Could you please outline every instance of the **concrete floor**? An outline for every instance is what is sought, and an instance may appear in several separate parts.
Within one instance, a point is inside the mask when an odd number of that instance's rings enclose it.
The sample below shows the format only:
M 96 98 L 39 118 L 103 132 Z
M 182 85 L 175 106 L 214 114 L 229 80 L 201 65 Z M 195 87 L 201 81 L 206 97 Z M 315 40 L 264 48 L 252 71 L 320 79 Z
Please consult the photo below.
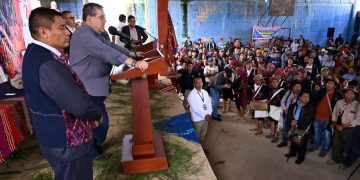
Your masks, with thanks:
M 207 156 L 218 180 L 286 180 L 345 180 L 360 162 L 359 158 L 351 167 L 344 170 L 340 169 L 338 165 L 327 165 L 326 161 L 330 159 L 330 153 L 325 157 L 321 159 L 318 155 L 319 151 L 311 152 L 307 152 L 305 161 L 301 165 L 294 164 L 295 158 L 291 158 L 287 163 L 285 155 L 288 151 L 289 146 L 281 148 L 276 147 L 277 143 L 272 143 L 264 136 L 271 131 L 268 129 L 264 129 L 264 135 L 256 136 L 248 130 L 254 127 L 254 121 L 250 119 L 243 123 L 236 122 L 234 119 L 235 113 L 223 114 L 223 122 L 213 121 L 209 124 L 208 133 L 203 147 L 208 152 Z M 353 176 L 350 180 L 360 180 L 360 168 Z

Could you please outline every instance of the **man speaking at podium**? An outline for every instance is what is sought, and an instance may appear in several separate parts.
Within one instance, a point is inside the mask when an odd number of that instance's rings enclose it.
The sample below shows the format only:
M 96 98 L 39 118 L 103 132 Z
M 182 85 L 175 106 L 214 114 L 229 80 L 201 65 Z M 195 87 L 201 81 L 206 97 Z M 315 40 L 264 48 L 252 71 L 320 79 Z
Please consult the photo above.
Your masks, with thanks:
M 70 44 L 70 65 L 79 76 L 91 98 L 99 107 L 103 116 L 103 123 L 98 128 L 94 129 L 94 134 L 93 132 L 95 142 L 94 147 L 94 158 L 100 158 L 105 157 L 103 153 L 102 145 L 106 138 L 109 121 L 104 102 L 109 93 L 110 85 L 109 76 L 112 65 L 118 66 L 124 63 L 144 71 L 148 68 L 148 63 L 144 61 L 136 61 L 130 57 L 135 57 L 135 53 L 121 47 L 107 40 L 100 34 L 105 31 L 105 26 L 106 20 L 102 5 L 94 3 L 89 3 L 84 5 L 83 10 L 83 23 L 73 34 Z M 142 56 L 142 52 L 137 52 L 138 56 Z
M 120 40 L 126 44 L 125 47 L 130 50 L 131 50 L 135 47 L 143 43 L 147 40 L 148 36 L 145 32 L 145 29 L 140 26 L 136 25 L 135 26 L 136 21 L 135 17 L 131 15 L 129 15 L 128 18 L 128 26 L 123 26 L 121 32 L 127 35 L 131 38 L 130 41 L 130 42 L 128 40 L 124 38 L 120 38 Z M 130 44 L 132 45 L 130 47 L 129 43 Z

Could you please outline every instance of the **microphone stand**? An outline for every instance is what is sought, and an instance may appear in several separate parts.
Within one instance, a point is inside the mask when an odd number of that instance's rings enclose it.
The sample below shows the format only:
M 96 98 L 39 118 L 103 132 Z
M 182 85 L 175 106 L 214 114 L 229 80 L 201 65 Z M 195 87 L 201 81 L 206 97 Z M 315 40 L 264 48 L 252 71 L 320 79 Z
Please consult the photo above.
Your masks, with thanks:
M 157 41 L 158 41 L 158 39 L 148 32 L 147 32 L 145 28 L 143 28 L 143 31 L 151 37 Z

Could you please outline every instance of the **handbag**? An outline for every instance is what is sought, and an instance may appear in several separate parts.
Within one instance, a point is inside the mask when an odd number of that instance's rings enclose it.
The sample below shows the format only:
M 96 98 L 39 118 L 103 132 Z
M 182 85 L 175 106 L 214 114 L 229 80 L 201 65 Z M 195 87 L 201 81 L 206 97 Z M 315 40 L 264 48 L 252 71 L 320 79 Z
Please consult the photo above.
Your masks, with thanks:
M 268 111 L 268 107 L 267 100 L 261 100 L 257 101 L 253 99 L 250 103 L 250 109 L 253 110 Z M 255 98 L 257 95 L 260 91 L 263 86 L 262 84 L 257 90 L 254 96 Z
M 283 111 L 282 107 L 278 107 L 273 105 L 270 105 L 269 108 L 269 116 L 273 119 L 277 121 L 279 121 L 282 116 Z M 275 97 L 283 90 L 285 89 L 282 88 L 280 89 L 274 93 L 274 95 L 270 98 L 269 102 L 270 101 Z
M 303 140 L 305 135 L 306 135 L 306 130 L 304 130 L 296 129 L 292 138 L 292 140 L 295 144 L 299 145 L 301 144 Z
M 250 106 L 251 110 L 257 110 L 264 111 L 268 111 L 268 105 L 266 100 L 257 101 L 253 100 L 250 102 Z
M 279 121 L 282 116 L 283 111 L 282 107 L 278 107 L 273 105 L 270 105 L 269 116 L 273 119 L 277 121 Z
M 295 128 L 291 128 L 289 132 L 288 133 L 288 139 L 293 140 L 291 141 L 295 143 L 295 144 L 300 145 L 302 142 L 304 138 L 304 137 L 308 132 L 310 128 L 311 123 L 310 123 L 307 128 L 306 130 L 303 130 Z

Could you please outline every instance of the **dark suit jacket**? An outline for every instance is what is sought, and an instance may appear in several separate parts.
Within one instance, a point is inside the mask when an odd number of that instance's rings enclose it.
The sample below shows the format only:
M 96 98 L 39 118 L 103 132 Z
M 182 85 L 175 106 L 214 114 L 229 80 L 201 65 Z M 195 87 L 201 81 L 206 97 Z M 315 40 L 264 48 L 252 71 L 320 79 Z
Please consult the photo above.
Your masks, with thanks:
M 211 46 L 213 49 L 217 49 L 217 46 L 215 42 L 212 42 L 212 43 L 208 43 L 206 44 L 206 48 L 209 52 L 210 51 L 210 44 L 211 44 Z
M 310 102 L 303 106 L 301 110 L 299 119 L 297 123 L 298 127 L 298 129 L 302 130 L 306 130 L 310 123 L 312 123 L 314 114 L 315 114 L 315 109 L 314 105 Z M 296 102 L 289 106 L 288 113 L 288 120 L 286 125 L 290 130 L 292 120 L 294 120 L 294 116 L 298 107 L 298 103 Z
M 140 41 L 143 43 L 147 40 L 148 36 L 144 31 L 145 30 L 141 27 L 136 25 L 135 27 L 138 35 L 138 40 L 142 40 Z M 129 50 L 133 48 L 127 44 L 131 44 L 132 43 L 128 40 L 124 38 L 120 38 L 120 42 L 121 41 L 125 43 L 125 48 L 129 49 Z M 122 32 L 130 37 L 131 36 L 130 34 L 130 30 L 129 26 L 124 26 L 121 31 Z

